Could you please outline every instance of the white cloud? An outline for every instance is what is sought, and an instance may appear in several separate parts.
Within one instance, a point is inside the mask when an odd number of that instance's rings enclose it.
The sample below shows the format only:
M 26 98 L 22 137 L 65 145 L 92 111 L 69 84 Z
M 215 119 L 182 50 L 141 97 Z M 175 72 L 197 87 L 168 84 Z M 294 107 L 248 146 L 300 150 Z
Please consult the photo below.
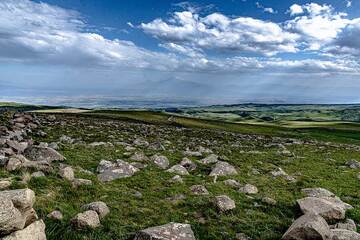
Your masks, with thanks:
M 346 7 L 348 8 L 352 6 L 352 1 L 351 0 L 347 0 L 346 3 Z
M 293 4 L 290 8 L 288 12 L 289 12 L 291 16 L 302 14 L 304 11 L 302 7 L 303 6 L 301 6 L 297 4 Z
M 280 52 L 297 52 L 296 46 L 297 34 L 286 32 L 278 24 L 247 17 L 230 18 L 220 13 L 214 13 L 203 17 L 188 11 L 183 12 L 175 12 L 174 16 L 167 22 L 161 19 L 156 19 L 149 23 L 142 23 L 141 28 L 146 32 L 164 41 L 171 42 L 175 42 L 203 49 L 215 49 L 225 51 L 250 52 L 260 53 L 266 55 L 274 55 Z
M 255 3 L 257 8 L 262 9 L 263 9 L 263 12 L 274 14 L 278 12 L 273 9 L 274 8 L 269 7 L 265 7 L 258 2 Z

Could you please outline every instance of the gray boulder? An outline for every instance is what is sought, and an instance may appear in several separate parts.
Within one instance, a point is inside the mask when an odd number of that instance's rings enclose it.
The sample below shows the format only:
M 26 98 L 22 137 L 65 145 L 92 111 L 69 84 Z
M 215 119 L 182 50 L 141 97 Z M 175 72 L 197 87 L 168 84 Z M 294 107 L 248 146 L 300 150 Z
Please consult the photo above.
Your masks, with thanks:
M 189 175 L 189 174 L 186 168 L 180 165 L 175 165 L 173 166 L 167 170 L 165 171 L 167 172 L 174 173 L 180 175 Z
M 250 184 L 246 184 L 246 185 L 240 188 L 239 187 L 239 192 L 245 193 L 248 194 L 254 194 L 258 193 L 258 190 L 256 186 Z
M 301 199 L 297 200 L 297 202 L 300 207 L 301 211 L 305 214 L 310 214 L 308 213 L 317 214 L 321 216 L 327 220 L 337 220 L 344 219 L 345 217 L 345 213 L 346 209 L 343 208 L 332 202 L 325 200 L 327 199 L 312 197 L 308 197 Z
M 60 211 L 56 210 L 54 211 L 53 211 L 47 215 L 47 218 L 54 220 L 55 220 L 59 221 L 63 219 L 63 215 Z
M 195 237 L 190 225 L 188 224 L 173 223 L 169 223 L 161 226 L 152 227 L 139 231 L 136 235 L 134 239 L 135 240 L 195 240 Z
M 150 161 L 154 163 L 157 166 L 162 169 L 167 169 L 169 165 L 169 161 L 167 157 L 166 156 L 158 155 L 153 155 L 150 159 Z
M 180 163 L 180 165 L 184 167 L 189 171 L 190 171 L 190 172 L 195 170 L 197 167 L 197 166 L 194 162 L 189 159 L 185 157 L 184 157 Z
M 60 168 L 59 174 L 62 178 L 67 180 L 69 181 L 73 181 L 74 179 L 74 171 L 72 167 L 68 166 L 65 167 L 61 169 Z
M 223 176 L 234 175 L 238 174 L 237 170 L 230 164 L 226 162 L 220 161 L 218 161 L 214 167 L 209 175 L 210 176 Z
M 25 228 L 12 233 L 0 239 L 3 240 L 46 240 L 45 227 L 45 223 L 41 220 L 34 222 Z
M 344 229 L 334 229 L 332 230 L 331 231 L 332 235 L 332 240 L 360 240 L 360 234 L 354 231 L 352 231 Z
M 33 146 L 28 148 L 27 148 L 24 153 L 26 157 L 30 160 L 35 161 L 43 161 L 50 162 L 57 161 L 61 161 L 65 160 L 64 155 L 63 157 L 60 153 L 53 149 L 48 147 L 43 147 Z
M 116 163 L 103 160 L 102 160 L 98 166 L 98 170 L 100 174 L 98 174 L 98 180 L 102 182 L 106 182 L 121 178 L 130 177 L 134 175 L 139 169 L 128 163 L 122 160 L 118 160 L 115 162 Z
M 99 216 L 100 219 L 104 218 L 106 215 L 110 213 L 110 210 L 106 204 L 107 203 L 101 202 L 103 201 L 99 201 L 97 202 L 93 202 L 82 206 L 82 209 L 85 210 L 92 210 L 96 212 Z
M 350 160 L 346 162 L 346 165 L 353 169 L 356 169 L 360 168 L 360 162 L 359 162 L 355 160 Z
M 210 155 L 200 160 L 201 163 L 204 164 L 209 164 L 218 162 L 218 156 L 214 154 L 210 154 Z
M 89 210 L 82 213 L 77 214 L 72 220 L 71 218 L 71 223 L 76 229 L 95 228 L 99 227 L 100 225 L 100 221 L 97 212 L 96 212 L 92 210 Z
M 281 238 L 283 240 L 331 240 L 331 232 L 329 227 L 325 219 L 318 215 L 311 214 L 307 214 L 302 216 L 295 221 Z
M 215 197 L 215 203 L 217 207 L 221 212 L 225 212 L 234 209 L 236 206 L 234 200 L 233 200 L 229 197 L 225 195 L 220 195 Z
M 194 185 L 190 187 L 190 191 L 195 195 L 209 195 L 209 193 L 207 189 L 206 190 L 205 186 L 201 185 Z

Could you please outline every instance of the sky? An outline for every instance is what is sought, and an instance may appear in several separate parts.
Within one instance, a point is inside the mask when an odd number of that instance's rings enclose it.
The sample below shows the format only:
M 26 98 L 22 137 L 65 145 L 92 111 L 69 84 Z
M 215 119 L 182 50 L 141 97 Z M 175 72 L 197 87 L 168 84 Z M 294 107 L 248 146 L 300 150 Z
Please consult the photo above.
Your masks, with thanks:
M 86 99 L 115 99 L 185 101 L 193 103 L 212 104 L 251 102 L 273 103 L 360 103 L 360 0 L 290 0 L 286 1 L 270 0 L 208 0 L 186 1 L 160 0 L 42 0 L 0 0 L 0 100 L 10 100 L 58 104 L 65 99 L 74 102 Z

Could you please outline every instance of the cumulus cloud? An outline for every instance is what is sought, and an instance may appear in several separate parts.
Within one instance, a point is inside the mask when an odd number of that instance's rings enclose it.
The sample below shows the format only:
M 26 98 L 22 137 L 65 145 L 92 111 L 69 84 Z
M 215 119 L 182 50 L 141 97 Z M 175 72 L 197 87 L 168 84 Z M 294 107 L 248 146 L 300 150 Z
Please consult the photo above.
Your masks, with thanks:
M 191 46 L 203 49 L 216 49 L 222 51 L 253 52 L 271 56 L 281 52 L 297 52 L 296 42 L 298 35 L 284 30 L 276 23 L 264 21 L 248 17 L 231 18 L 220 13 L 215 13 L 202 17 L 189 11 L 175 12 L 172 18 L 168 22 L 161 19 L 157 19 L 148 23 L 142 23 L 140 27 L 147 33 L 163 41 L 185 44 Z
M 301 41 L 320 42 L 325 40 L 332 43 L 332 49 L 329 45 L 326 51 L 341 54 L 348 54 L 355 49 L 359 50 L 358 39 L 359 28 L 353 20 L 347 20 L 343 14 L 334 14 L 330 6 L 305 5 L 301 7 L 308 15 L 298 17 L 284 24 L 280 24 L 247 17 L 229 17 L 219 13 L 213 13 L 205 16 L 189 11 L 176 12 L 168 21 L 156 19 L 148 23 L 143 23 L 140 27 L 146 32 L 163 41 L 158 45 L 166 51 L 155 51 L 142 48 L 129 41 L 114 39 L 108 39 L 99 34 L 88 31 L 86 22 L 78 12 L 68 10 L 44 3 L 38 3 L 27 0 L 2 0 L 0 4 L 0 60 L 35 64 L 38 63 L 90 68 L 95 67 L 107 68 L 119 70 L 124 69 L 147 69 L 166 72 L 251 73 L 260 70 L 264 73 L 287 73 L 291 74 L 295 72 L 322 73 L 334 73 L 338 72 L 358 74 L 359 65 L 357 61 L 352 59 L 334 60 L 325 59 L 287 60 L 271 57 L 278 53 L 295 53 L 301 51 Z M 306 30 L 307 21 L 319 21 L 325 24 L 322 32 L 318 29 Z M 207 50 L 215 50 L 236 53 L 234 57 L 224 57 L 208 54 Z M 243 52 L 259 53 L 261 57 L 242 57 Z M 318 37 L 315 32 L 325 34 L 326 38 Z
M 263 9 L 263 12 L 274 14 L 278 12 L 273 9 L 274 8 L 269 7 L 265 7 L 258 2 L 255 3 L 257 8 L 262 9 Z
M 293 4 L 288 11 L 289 12 L 291 16 L 302 14 L 304 11 L 302 7 L 303 6 L 301 6 L 297 4 Z

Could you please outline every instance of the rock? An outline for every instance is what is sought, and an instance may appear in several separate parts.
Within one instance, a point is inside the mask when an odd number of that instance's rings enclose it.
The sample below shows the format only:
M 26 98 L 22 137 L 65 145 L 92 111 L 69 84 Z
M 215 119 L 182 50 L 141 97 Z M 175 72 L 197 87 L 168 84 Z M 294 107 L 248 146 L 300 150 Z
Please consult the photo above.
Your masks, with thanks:
M 184 157 L 180 163 L 180 165 L 184 167 L 189 171 L 190 171 L 190 172 L 195 170 L 197 167 L 197 166 L 194 162 L 189 159 L 185 157 Z
M 13 171 L 17 170 L 21 168 L 23 163 L 24 163 L 24 158 L 20 157 L 20 155 L 15 155 L 17 156 L 10 157 L 7 163 L 6 164 L 6 170 L 9 171 Z
M 169 165 L 169 161 L 167 157 L 165 156 L 159 155 L 155 155 L 151 157 L 150 160 L 151 161 L 160 168 L 163 169 L 167 169 Z
M 231 179 L 229 179 L 224 181 L 223 181 L 225 185 L 235 188 L 239 188 L 241 186 L 240 183 L 235 180 Z
M 173 203 L 177 203 L 182 200 L 185 200 L 186 198 L 186 196 L 182 194 L 178 194 L 176 195 L 171 197 L 165 198 L 168 200 L 172 202 Z
M 326 189 L 322 188 L 306 188 L 301 191 L 305 193 L 307 197 L 315 197 L 319 198 L 328 197 L 335 197 L 335 194 Z
M 327 199 L 312 197 L 308 197 L 301 199 L 297 200 L 297 202 L 300 207 L 300 208 L 304 214 L 312 213 L 313 214 L 317 214 L 321 216 L 327 220 L 337 220 L 344 219 L 345 217 L 345 209 L 334 203 L 326 200 Z
M 31 223 L 37 219 L 36 213 L 32 207 L 35 201 L 35 195 L 33 191 L 29 189 L 21 189 L 17 190 L 0 191 L 0 235 L 8 234 L 14 231 L 23 229 L 27 225 Z
M 13 149 L 18 153 L 23 153 L 28 146 L 28 143 L 26 142 L 19 142 L 12 140 L 8 140 L 7 139 L 6 144 Z
M 207 189 L 206 190 L 205 186 L 201 185 L 194 185 L 190 187 L 190 191 L 195 195 L 209 195 L 209 193 Z
M 103 142 L 93 142 L 87 145 L 90 147 L 97 147 L 101 146 L 108 147 L 112 147 L 113 145 L 114 144 Z
M 345 229 L 334 229 L 332 230 L 331 231 L 332 235 L 332 240 L 360 240 L 360 234 L 354 231 L 350 231 Z
M 99 170 L 100 174 L 98 174 L 98 180 L 102 182 L 106 182 L 121 178 L 130 177 L 134 175 L 139 169 L 126 162 L 122 160 L 118 160 L 114 163 L 107 161 L 102 160 L 99 165 L 98 168 L 98 172 Z
M 10 187 L 12 183 L 11 182 L 10 180 L 2 180 L 1 178 L 0 183 L 0 190 L 6 189 L 6 188 Z
M 12 233 L 0 239 L 3 240 L 46 240 L 45 227 L 45 223 L 41 220 L 34 222 L 25 228 Z
M 70 144 L 74 143 L 74 139 L 71 138 L 71 137 L 64 135 L 62 135 L 59 139 L 60 142 L 63 143 Z
M 214 154 L 210 154 L 210 155 L 204 158 L 199 161 L 200 162 L 203 164 L 207 164 L 216 163 L 218 162 L 218 156 Z
M 346 162 L 346 165 L 353 169 L 356 169 L 360 168 L 360 162 L 359 162 L 355 160 L 350 160 Z
M 50 148 L 55 149 L 53 150 L 58 150 L 59 148 L 58 143 L 54 142 L 52 142 L 47 146 Z
M 145 140 L 141 139 L 137 139 L 135 140 L 134 140 L 133 144 L 137 146 L 148 147 L 149 145 L 149 143 Z
M 218 209 L 222 212 L 228 211 L 235 208 L 235 202 L 229 197 L 225 195 L 215 196 L 215 203 Z
M 195 240 L 195 237 L 190 225 L 188 224 L 184 224 L 176 223 L 170 222 L 172 223 L 165 224 L 165 225 L 148 228 L 140 231 L 136 234 L 134 240 Z
M 45 177 L 45 175 L 42 171 L 39 171 L 32 173 L 31 176 L 32 177 L 34 178 Z
M 66 159 L 59 153 L 55 150 L 51 148 L 47 147 L 41 147 L 33 146 L 28 148 L 25 151 L 25 155 L 29 160 L 36 161 L 44 161 L 49 162 L 58 161 L 62 161 Z
M 147 161 L 150 159 L 142 152 L 137 152 L 131 156 L 130 159 L 130 160 L 135 161 L 142 162 Z
M 218 161 L 214 167 L 209 175 L 210 176 L 222 176 L 235 175 L 238 173 L 234 167 L 228 163 L 226 162 Z
M 282 240 L 331 240 L 331 235 L 330 229 L 325 219 L 318 215 L 310 214 L 306 214 L 297 219 L 290 227 L 282 237 Z
M 189 175 L 189 174 L 186 168 L 180 165 L 175 165 L 173 166 L 167 170 L 165 171 L 167 172 L 174 173 L 180 175 Z
M 193 157 L 201 157 L 202 155 L 203 154 L 197 151 L 193 151 L 187 150 L 182 153 L 186 156 Z
M 171 183 L 183 183 L 183 179 L 180 177 L 182 176 L 176 175 L 169 180 Z
M 86 186 L 92 185 L 92 181 L 87 179 L 75 178 L 72 182 L 73 187 L 77 187 L 85 185 Z
M 95 228 L 99 227 L 100 226 L 100 222 L 98 214 L 95 211 L 91 210 L 87 210 L 87 211 L 77 214 L 72 220 L 71 218 L 71 223 L 76 229 Z
M 242 233 L 237 233 L 235 238 L 238 240 L 250 240 L 250 239 L 246 234 Z
M 54 220 L 55 220 L 59 221 L 63 219 L 63 215 L 60 211 L 56 210 L 54 211 L 53 211 L 47 215 L 47 218 Z
M 99 216 L 100 219 L 104 218 L 106 215 L 110 213 L 110 211 L 108 207 L 105 202 L 99 201 L 97 202 L 93 202 L 82 206 L 82 209 L 85 210 L 92 210 L 96 212 Z
M 254 194 L 258 193 L 258 190 L 256 186 L 250 184 L 246 184 L 246 185 L 240 188 L 239 187 L 239 192 L 242 192 L 248 194 Z
M 351 231 L 356 231 L 357 229 L 357 227 L 355 223 L 352 219 L 346 219 L 346 221 L 344 222 L 340 222 L 336 224 L 333 226 L 332 227 L 332 228 L 339 229 L 345 229 Z
M 274 177 L 281 177 L 289 175 L 281 168 L 277 168 L 277 170 L 274 170 L 269 173 Z
M 74 169 L 73 171 L 72 167 L 68 166 L 66 167 L 65 167 L 61 169 L 60 168 L 59 174 L 62 178 L 67 180 L 69 181 L 73 181 L 74 179 Z
M 262 202 L 266 203 L 267 204 L 275 206 L 277 204 L 276 200 L 273 199 L 268 197 L 264 197 L 263 199 L 262 197 Z

